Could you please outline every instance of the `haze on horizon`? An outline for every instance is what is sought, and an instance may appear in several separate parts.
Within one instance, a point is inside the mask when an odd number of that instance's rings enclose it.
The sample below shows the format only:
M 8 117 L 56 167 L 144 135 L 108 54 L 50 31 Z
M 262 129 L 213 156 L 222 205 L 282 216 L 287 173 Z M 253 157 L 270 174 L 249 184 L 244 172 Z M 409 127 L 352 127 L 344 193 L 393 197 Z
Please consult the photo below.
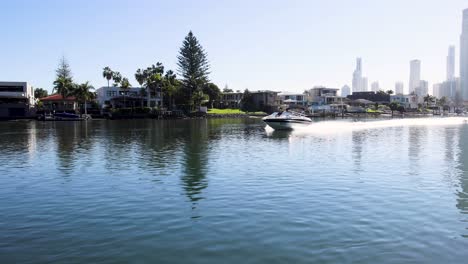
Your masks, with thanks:
M 251 1 L 190 1 L 186 0 L 166 1 L 86 1 L 35 1 L 21 0 L 0 2 L 2 13 L 0 20 L 2 36 L 6 36 L 0 44 L 0 81 L 28 81 L 35 87 L 41 87 L 51 91 L 57 65 L 61 57 L 65 56 L 69 60 L 76 82 L 90 81 L 95 88 L 107 85 L 102 76 L 102 68 L 108 66 L 128 77 L 133 85 L 137 85 L 134 76 L 135 70 L 160 61 L 169 69 L 176 69 L 177 55 L 184 37 L 191 29 L 207 51 L 211 66 L 211 80 L 221 88 L 226 84 L 234 90 L 261 90 L 294 91 L 299 92 L 317 85 L 339 88 L 346 84 L 350 86 L 356 57 L 363 58 L 363 74 L 369 78 L 369 82 L 378 81 L 383 89 L 393 89 L 396 81 L 403 81 L 407 92 L 409 76 L 409 60 L 418 59 L 422 61 L 421 78 L 429 81 L 430 92 L 433 84 L 445 80 L 446 58 L 449 45 L 456 45 L 456 75 L 459 76 L 459 41 L 461 30 L 462 10 L 468 7 L 468 2 L 460 0 L 443 1 L 403 0 L 385 1 L 359 0 L 355 1 L 335 0 L 325 1 L 313 0 L 269 1 L 265 0 Z

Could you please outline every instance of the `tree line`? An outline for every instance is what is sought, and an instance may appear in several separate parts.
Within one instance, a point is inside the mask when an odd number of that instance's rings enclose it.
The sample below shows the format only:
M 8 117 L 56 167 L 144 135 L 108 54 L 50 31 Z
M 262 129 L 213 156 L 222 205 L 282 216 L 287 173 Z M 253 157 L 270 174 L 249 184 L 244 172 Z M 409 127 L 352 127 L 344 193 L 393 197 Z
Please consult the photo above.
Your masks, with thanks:
M 150 107 L 150 98 L 160 98 L 162 104 L 158 107 L 173 109 L 177 107 L 185 110 L 192 111 L 197 107 L 205 104 L 212 108 L 214 104 L 221 96 L 221 92 L 217 85 L 211 82 L 209 78 L 210 70 L 210 66 L 206 52 L 191 30 L 184 40 L 177 56 L 177 74 L 172 70 L 166 70 L 162 62 L 157 62 L 145 68 L 140 68 L 136 70 L 134 76 L 141 88 L 138 95 L 142 98 L 147 98 L 147 107 Z M 91 91 L 95 88 L 88 82 L 79 84 L 74 82 L 70 67 L 66 59 L 62 58 L 56 71 L 56 78 L 54 82 L 53 92 L 59 94 L 64 98 L 73 96 L 80 102 L 84 102 L 96 99 L 96 94 Z M 107 82 L 108 87 L 112 86 L 121 88 L 123 90 L 129 90 L 132 86 L 128 77 L 123 76 L 119 71 L 112 70 L 108 65 L 102 69 L 102 76 Z M 35 98 L 41 98 L 47 96 L 47 91 L 38 87 L 35 91 Z

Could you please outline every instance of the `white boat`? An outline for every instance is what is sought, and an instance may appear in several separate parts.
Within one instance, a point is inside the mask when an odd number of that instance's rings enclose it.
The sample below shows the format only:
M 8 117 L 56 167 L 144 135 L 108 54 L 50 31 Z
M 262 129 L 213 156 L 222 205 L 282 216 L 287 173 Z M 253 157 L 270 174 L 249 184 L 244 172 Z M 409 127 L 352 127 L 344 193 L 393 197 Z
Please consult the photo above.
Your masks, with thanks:
M 291 111 L 286 111 L 282 112 L 276 112 L 270 115 L 265 117 L 262 119 L 267 125 L 276 130 L 290 130 L 296 127 L 301 126 L 306 126 L 312 123 L 312 120 L 304 115 L 304 114 Z

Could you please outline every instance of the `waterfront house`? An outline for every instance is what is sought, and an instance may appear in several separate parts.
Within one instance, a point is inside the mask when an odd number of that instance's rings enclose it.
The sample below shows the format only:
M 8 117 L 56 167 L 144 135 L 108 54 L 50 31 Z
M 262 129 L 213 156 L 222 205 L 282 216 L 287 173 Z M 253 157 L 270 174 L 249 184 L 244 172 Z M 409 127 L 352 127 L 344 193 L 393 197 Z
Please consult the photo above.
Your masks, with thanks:
M 122 108 L 139 106 L 156 107 L 161 106 L 161 92 L 153 92 L 148 96 L 145 88 L 137 87 L 132 87 L 127 89 L 123 89 L 120 87 L 101 87 L 96 90 L 98 104 L 100 105 L 101 109 L 112 107 L 113 108 Z
M 339 89 L 334 88 L 318 87 L 314 87 L 314 88 L 307 90 L 305 93 L 306 100 L 310 106 L 318 106 L 323 105 L 338 104 L 342 101 L 343 97 L 338 96 L 338 93 Z
M 221 95 L 221 100 L 218 102 L 216 102 L 216 107 L 221 108 L 240 108 L 242 97 L 243 99 L 243 93 L 241 92 L 232 92 L 224 93 L 224 91 Z
M 308 90 L 304 93 L 309 109 L 312 113 L 317 112 L 341 112 L 346 106 L 347 99 L 344 97 L 338 96 L 339 89 L 334 88 L 330 88 L 319 86 Z
M 42 104 L 41 109 L 47 112 L 76 112 L 78 109 L 78 103 L 75 97 L 73 96 L 69 96 L 65 98 L 63 98 L 63 96 L 59 94 L 54 94 L 49 96 L 41 98 L 38 100 L 43 103 Z
M 253 99 L 254 104 L 257 109 L 257 110 L 267 112 L 267 113 L 277 111 L 279 107 L 280 103 L 279 97 L 278 96 L 279 92 L 267 90 L 261 90 L 257 91 L 253 91 L 251 92 Z
M 29 116 L 34 114 L 34 108 L 35 101 L 33 88 L 26 82 L 0 82 L 0 118 L 7 118 L 24 117 Z
M 279 99 L 279 103 L 282 105 L 287 104 L 285 105 L 296 106 L 306 106 L 307 104 L 306 95 L 305 97 L 304 93 L 293 93 L 283 92 L 279 94 L 278 95 Z
M 392 95 L 390 100 L 392 101 L 390 102 L 396 102 L 402 106 L 406 109 L 418 109 L 419 105 L 424 103 L 424 98 L 415 94 L 408 95 L 404 95 L 398 94 L 400 95 Z

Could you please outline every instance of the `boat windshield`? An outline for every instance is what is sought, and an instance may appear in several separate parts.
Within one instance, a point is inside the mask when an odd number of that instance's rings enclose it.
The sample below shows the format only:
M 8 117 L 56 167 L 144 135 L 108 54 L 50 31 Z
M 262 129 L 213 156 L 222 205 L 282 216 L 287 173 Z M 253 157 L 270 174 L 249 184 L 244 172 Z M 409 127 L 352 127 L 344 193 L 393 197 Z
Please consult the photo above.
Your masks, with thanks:
M 270 115 L 272 117 L 282 117 L 287 118 L 293 116 L 295 116 L 302 117 L 306 115 L 303 113 L 296 112 L 292 111 L 282 111 L 280 112 L 275 112 Z

